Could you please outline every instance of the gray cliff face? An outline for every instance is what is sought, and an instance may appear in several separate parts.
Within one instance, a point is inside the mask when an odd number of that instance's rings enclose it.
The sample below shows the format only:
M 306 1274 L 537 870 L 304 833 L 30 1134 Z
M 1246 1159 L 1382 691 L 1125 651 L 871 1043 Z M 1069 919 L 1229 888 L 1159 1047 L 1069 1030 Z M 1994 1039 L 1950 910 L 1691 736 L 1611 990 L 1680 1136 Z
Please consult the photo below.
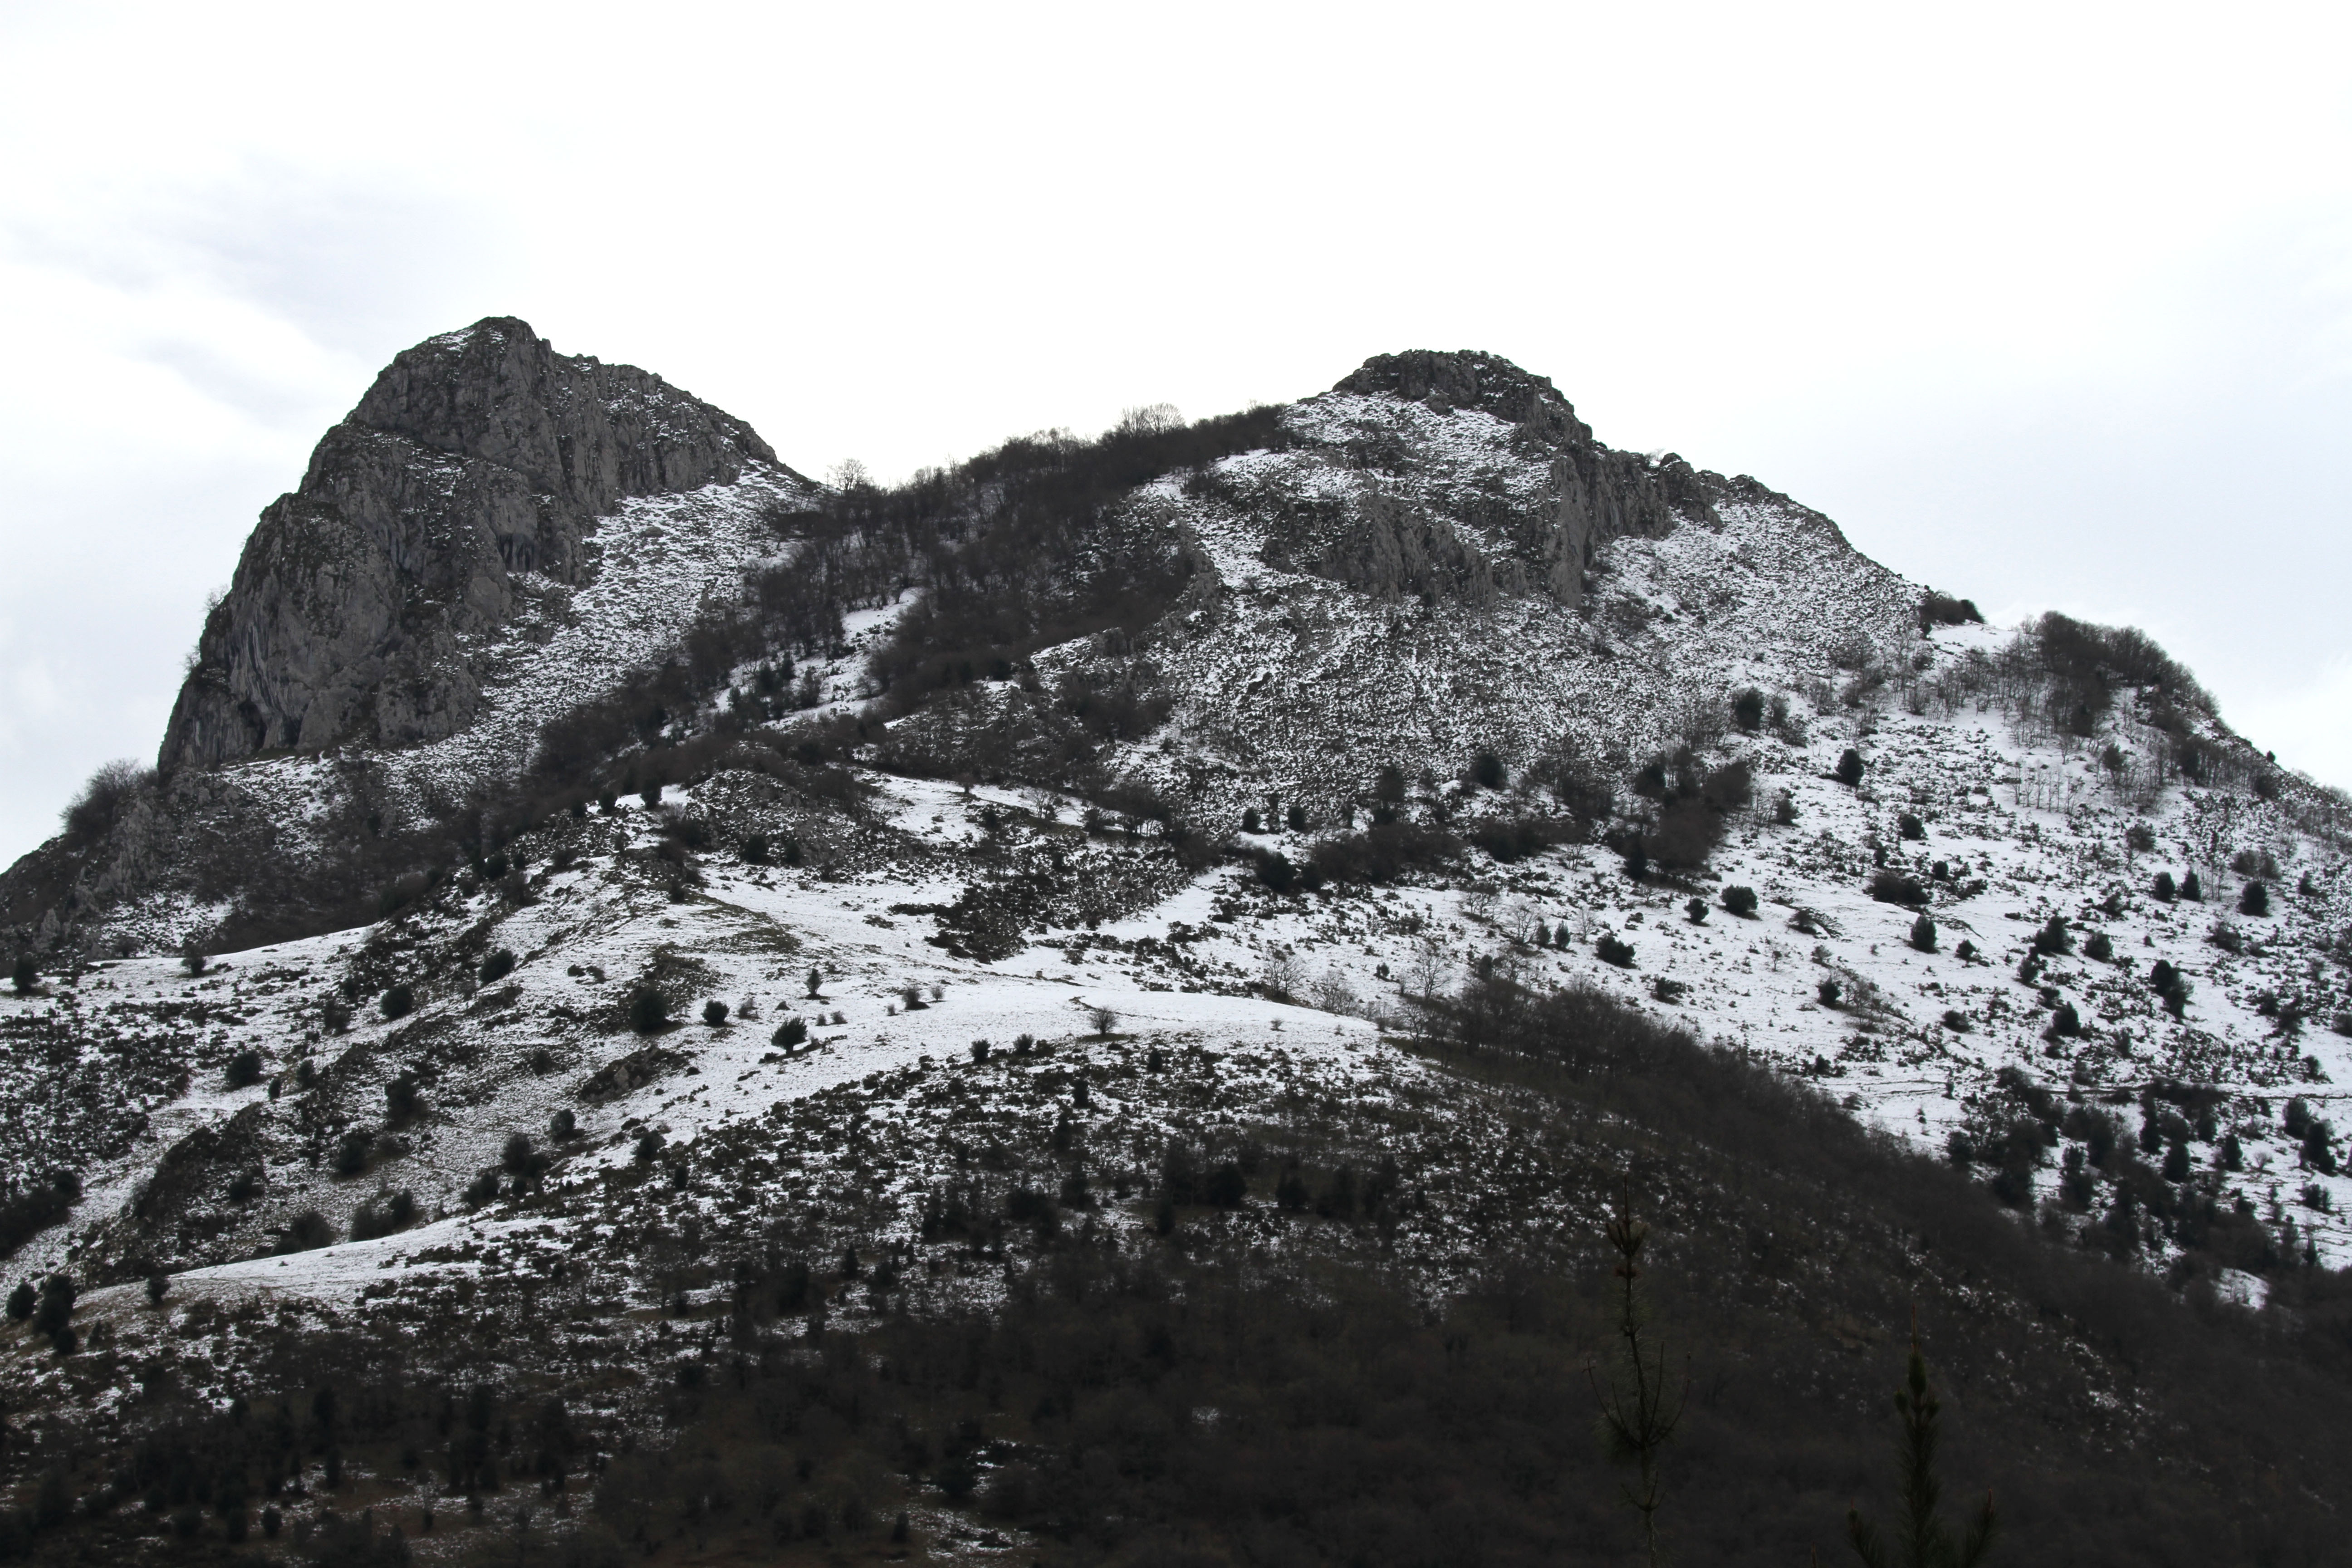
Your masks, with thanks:
M 1476 352 L 1414 351 L 1374 357 L 1335 385 L 1335 392 L 1391 395 L 1444 412 L 1462 407 L 1478 410 L 1518 426 L 1526 440 L 1552 455 L 1545 505 L 1533 510 L 1504 508 L 1484 520 L 1510 538 L 1519 556 L 1538 567 L 1543 588 L 1572 608 L 1582 599 L 1584 576 L 1595 551 L 1617 537 L 1661 537 L 1683 517 L 1713 518 L 1706 483 L 1683 458 L 1670 454 L 1654 465 L 1638 454 L 1616 451 L 1600 443 L 1551 382 L 1494 354 Z
M 497 629 L 512 612 L 523 574 L 577 584 L 590 567 L 584 546 L 597 520 L 626 499 L 736 481 L 751 468 L 779 468 L 773 451 L 747 425 L 635 368 L 559 354 L 519 319 L 491 318 L 402 353 L 348 416 L 320 442 L 300 486 L 266 509 L 242 555 L 229 593 L 209 618 L 161 747 L 160 766 L 211 765 L 277 748 L 317 749 L 346 739 L 393 746 L 438 739 L 473 718 L 480 693 L 463 640 Z

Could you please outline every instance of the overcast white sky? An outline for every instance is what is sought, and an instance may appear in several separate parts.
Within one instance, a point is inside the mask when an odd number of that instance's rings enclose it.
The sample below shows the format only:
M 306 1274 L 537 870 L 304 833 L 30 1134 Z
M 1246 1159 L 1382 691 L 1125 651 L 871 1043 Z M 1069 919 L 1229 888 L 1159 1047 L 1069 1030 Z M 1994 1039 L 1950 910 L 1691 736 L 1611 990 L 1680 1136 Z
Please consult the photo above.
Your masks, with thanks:
M 1371 353 L 1413 346 L 1488 348 L 1554 378 L 1604 441 L 1755 476 L 1828 512 L 1879 560 L 2007 616 L 2046 607 L 2146 627 L 2199 672 L 2242 732 L 2326 781 L 2352 778 L 2352 29 L 2346 6 L 1643 5 L 500 6 L 0 5 L 0 862 L 46 837 L 79 781 L 109 757 L 152 757 L 210 590 L 226 584 L 257 510 L 298 480 L 310 447 L 400 347 L 492 312 L 524 316 L 563 350 L 641 364 L 745 417 L 803 472 L 855 456 L 887 478 L 1047 425 L 1099 429 L 1129 405 L 1170 400 L 1194 416 L 1322 389 Z

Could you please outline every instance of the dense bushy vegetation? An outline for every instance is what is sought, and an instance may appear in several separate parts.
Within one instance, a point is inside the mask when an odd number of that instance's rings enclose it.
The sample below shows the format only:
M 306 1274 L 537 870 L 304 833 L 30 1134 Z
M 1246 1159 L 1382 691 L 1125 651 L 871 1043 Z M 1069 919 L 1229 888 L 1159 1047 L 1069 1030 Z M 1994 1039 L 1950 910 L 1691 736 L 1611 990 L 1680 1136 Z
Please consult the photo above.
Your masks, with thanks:
M 1752 770 L 1745 760 L 1733 760 L 1711 768 L 1702 767 L 1692 752 L 1685 748 L 1670 759 L 1653 760 L 1634 776 L 1634 794 L 1655 803 L 1654 816 L 1629 839 L 1629 855 L 1637 850 L 1645 863 L 1670 871 L 1701 868 L 1725 836 L 1727 816 L 1748 805 L 1753 798 Z
M 1971 599 L 1958 598 L 1933 589 L 1924 593 L 1918 607 L 1918 615 L 1922 635 L 1926 634 L 1935 626 L 1982 624 L 1985 619 Z
M 1200 468 L 1228 455 L 1283 444 L 1278 410 L 1263 407 L 1186 425 L 1154 411 L 1132 416 L 1092 442 L 1059 431 L 1013 440 L 951 469 L 926 471 L 901 487 L 847 486 L 817 508 L 777 520 L 825 554 L 885 555 L 903 563 L 906 583 L 927 590 L 873 662 L 874 674 L 899 712 L 918 706 L 930 691 L 982 679 L 1012 679 L 1036 647 L 1113 627 L 1137 632 L 1164 612 L 1192 572 L 1171 533 L 1128 505 L 1131 490 L 1171 472 Z
M 82 847 L 97 842 L 116 822 L 140 793 L 152 787 L 156 778 L 153 772 L 126 760 L 105 763 L 95 772 L 61 816 L 67 847 Z
M 66 1216 L 81 1194 L 79 1179 L 68 1173 L 60 1173 L 0 1197 L 0 1258 L 10 1255 L 27 1239 Z
M 2031 637 L 2042 666 L 2053 684 L 2053 715 L 2077 734 L 2089 735 L 2111 705 L 2116 685 L 2150 689 L 2168 708 L 2210 710 L 2210 700 L 2188 671 L 2137 629 L 2100 627 L 2050 611 L 2031 627 Z

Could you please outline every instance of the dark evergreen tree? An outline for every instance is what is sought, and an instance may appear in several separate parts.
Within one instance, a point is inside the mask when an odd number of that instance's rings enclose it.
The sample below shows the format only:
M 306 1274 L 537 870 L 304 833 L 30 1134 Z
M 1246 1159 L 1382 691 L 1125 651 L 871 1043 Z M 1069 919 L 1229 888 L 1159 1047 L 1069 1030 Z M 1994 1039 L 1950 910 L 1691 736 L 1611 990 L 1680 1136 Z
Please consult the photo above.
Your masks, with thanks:
M 2169 1183 L 2178 1184 L 2188 1181 L 2190 1172 L 2190 1163 L 2189 1151 L 2185 1142 L 2176 1138 L 2168 1147 L 2162 1168 L 2163 1179 Z
M 77 1300 L 77 1289 L 73 1280 L 66 1275 L 55 1274 L 42 1283 L 37 1307 L 33 1314 L 33 1329 L 42 1336 L 54 1336 L 67 1327 Z
M 1639 1515 L 1646 1559 L 1653 1568 L 1661 1561 L 1657 1515 L 1664 1500 L 1663 1452 L 1677 1426 L 1687 1395 L 1687 1381 L 1680 1391 L 1673 1389 L 1664 1346 L 1647 1331 L 1651 1315 L 1639 1262 L 1649 1227 L 1631 1214 L 1630 1198 L 1622 1193 L 1604 1234 L 1619 1260 L 1614 1267 L 1617 1351 L 1606 1380 L 1592 1373 L 1601 1442 L 1611 1460 L 1635 1468 L 1637 1480 L 1622 1488 L 1624 1498 Z
M 1892 1549 L 1855 1507 L 1848 1510 L 1848 1536 L 1857 1556 L 1869 1568 L 1973 1568 L 1985 1561 L 1997 1531 L 1997 1515 L 1990 1491 L 1963 1534 L 1955 1541 L 1937 1513 L 1942 1486 L 1936 1468 L 1940 1402 L 1930 1386 L 1915 1324 L 1905 1387 L 1894 1396 L 1901 1431 L 1896 1455 L 1904 1510 Z

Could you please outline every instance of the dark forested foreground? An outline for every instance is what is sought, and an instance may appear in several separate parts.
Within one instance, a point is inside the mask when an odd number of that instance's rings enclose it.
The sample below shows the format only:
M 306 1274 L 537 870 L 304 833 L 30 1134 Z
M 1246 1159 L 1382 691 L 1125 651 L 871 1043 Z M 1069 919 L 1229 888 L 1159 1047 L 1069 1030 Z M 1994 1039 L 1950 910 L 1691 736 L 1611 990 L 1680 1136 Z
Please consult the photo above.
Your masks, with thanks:
M 1865 1132 L 1820 1097 L 1584 994 L 1541 1001 L 1497 986 L 1474 992 L 1428 1047 L 1470 1097 L 1505 1110 L 1498 1142 L 1450 1147 L 1443 1126 L 1374 1143 L 1286 1131 L 1280 1158 L 1176 1146 L 1137 1203 L 1144 1231 L 1059 1222 L 1055 1200 L 1018 1184 L 1003 1215 L 940 1215 L 924 1244 L 1003 1257 L 1004 1305 L 908 1309 L 875 1273 L 902 1266 L 895 1252 L 740 1264 L 714 1301 L 669 1305 L 680 1336 L 712 1348 L 659 1366 L 625 1422 L 591 1412 L 637 1370 L 563 1380 L 422 1382 L 383 1345 L 317 1344 L 227 1413 L 177 1410 L 166 1388 L 134 1407 L 131 1437 L 57 1458 L 10 1454 L 20 1493 L 6 1550 L 47 1561 L 856 1562 L 968 1556 L 1028 1563 L 1493 1564 L 1643 1562 L 1636 1469 L 1604 1452 L 1596 1395 L 1623 1384 L 1617 1258 L 1601 1228 L 1620 1184 L 1651 1223 L 1642 1278 L 1679 1421 L 1660 1451 L 1662 1553 L 1685 1563 L 1847 1562 L 1850 1503 L 1898 1536 L 1896 1410 L 1915 1310 L 1942 1408 L 1937 1468 L 1954 1535 L 1990 1489 L 2001 1516 L 1997 1563 L 2308 1563 L 2340 1561 L 2337 1479 L 2352 1456 L 2351 1296 L 2337 1275 L 2284 1272 L 2261 1317 L 2079 1247 L 1995 1205 L 1981 1186 Z M 1479 1204 L 1513 1205 L 1528 1240 L 1465 1280 L 1419 1278 L 1392 1247 L 1396 1215 L 1449 1160 L 1479 1170 Z M 1256 1207 L 1297 1219 L 1281 1248 L 1240 1241 L 1230 1222 Z M 373 1509 L 390 1479 L 424 1475 L 446 1500 Z M 294 1489 L 331 1494 L 341 1523 L 290 1525 Z

